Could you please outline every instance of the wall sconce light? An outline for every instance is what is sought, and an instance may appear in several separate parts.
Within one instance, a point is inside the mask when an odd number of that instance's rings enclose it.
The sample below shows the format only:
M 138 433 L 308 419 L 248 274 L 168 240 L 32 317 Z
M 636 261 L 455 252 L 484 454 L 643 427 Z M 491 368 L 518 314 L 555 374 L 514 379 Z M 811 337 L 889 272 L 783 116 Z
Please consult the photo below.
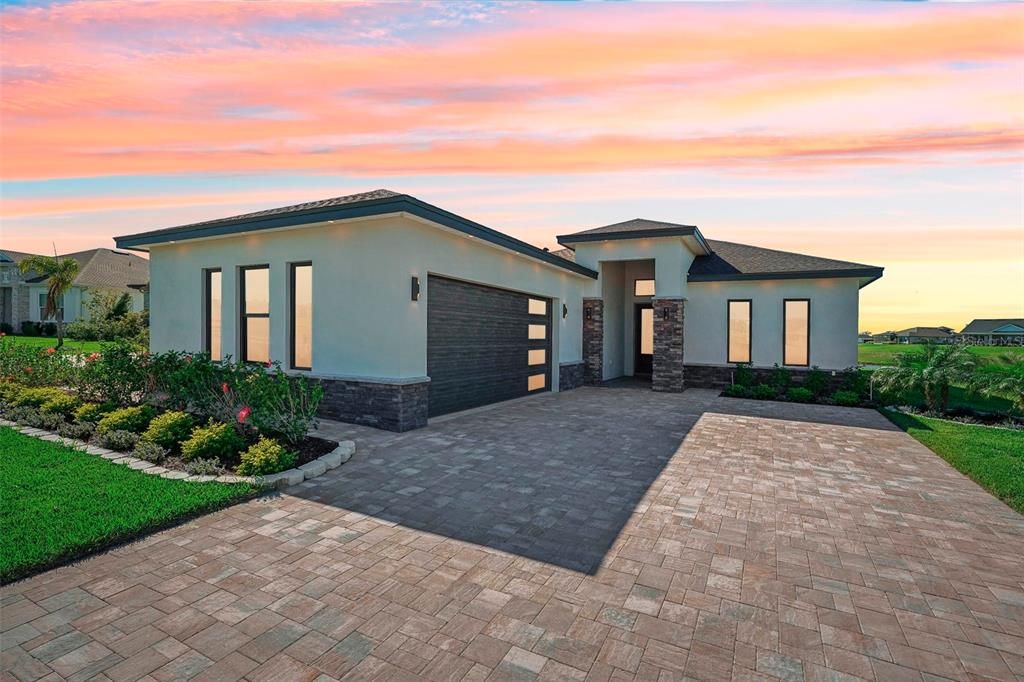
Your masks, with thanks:
M 567 317 L 568 313 L 568 309 L 566 304 L 563 304 L 562 309 L 562 318 L 564 319 Z
M 418 301 L 420 294 L 420 287 L 419 278 L 414 275 L 411 279 L 411 301 Z
M 585 311 L 585 318 L 588 320 L 592 319 L 592 315 L 591 308 L 586 306 Z

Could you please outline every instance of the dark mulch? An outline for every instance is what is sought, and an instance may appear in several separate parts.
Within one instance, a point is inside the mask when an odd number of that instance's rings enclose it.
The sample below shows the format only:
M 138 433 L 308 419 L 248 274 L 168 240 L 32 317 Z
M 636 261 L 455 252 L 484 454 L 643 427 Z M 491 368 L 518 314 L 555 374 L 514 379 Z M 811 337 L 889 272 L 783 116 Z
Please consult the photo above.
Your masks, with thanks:
M 297 466 L 303 465 L 331 452 L 339 446 L 337 442 L 313 436 L 307 436 L 295 449 L 298 454 L 298 459 Z

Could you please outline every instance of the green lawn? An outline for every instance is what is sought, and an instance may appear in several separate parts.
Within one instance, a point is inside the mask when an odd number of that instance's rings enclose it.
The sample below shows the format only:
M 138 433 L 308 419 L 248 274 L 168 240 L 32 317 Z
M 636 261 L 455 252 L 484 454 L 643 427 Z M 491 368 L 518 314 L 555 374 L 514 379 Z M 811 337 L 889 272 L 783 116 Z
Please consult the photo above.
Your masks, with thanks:
M 1024 513 L 1024 431 L 1013 430 L 977 425 L 965 424 L 893 412 L 884 409 L 883 414 L 917 440 L 925 445 L 953 466 L 1020 513 Z
M 7 336 L 7 338 L 20 345 L 28 345 L 42 349 L 55 347 L 57 343 L 56 337 Z M 105 343 L 100 341 L 82 341 L 65 338 L 64 347 L 70 350 L 80 350 L 88 352 L 101 351 Z
M 858 345 L 858 362 L 863 365 L 892 365 L 895 361 L 895 356 L 902 353 L 919 352 L 923 349 L 923 344 L 889 344 L 863 343 Z M 998 362 L 1001 355 L 1010 355 L 1020 360 L 1024 360 L 1024 347 L 1005 347 L 969 346 L 969 351 L 973 353 L 986 362 Z
M 7 582 L 172 524 L 189 517 L 230 505 L 254 494 L 255 489 L 248 484 L 192 483 L 147 475 L 64 446 L 26 436 L 8 427 L 0 427 L 0 581 Z

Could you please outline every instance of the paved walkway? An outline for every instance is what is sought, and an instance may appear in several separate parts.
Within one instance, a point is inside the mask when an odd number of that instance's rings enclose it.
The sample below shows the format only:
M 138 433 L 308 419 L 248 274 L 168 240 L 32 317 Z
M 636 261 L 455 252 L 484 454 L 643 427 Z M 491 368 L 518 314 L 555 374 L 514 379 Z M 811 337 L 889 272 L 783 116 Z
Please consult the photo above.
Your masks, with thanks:
M 399 435 L 333 424 L 324 430 L 356 438 L 358 454 L 342 468 L 276 496 L 233 507 L 109 553 L 1 589 L 3 679 L 223 680 L 402 679 L 568 679 L 1007 680 L 1024 679 L 1024 520 L 872 411 L 721 399 L 704 390 L 669 396 L 636 389 L 580 389 L 433 424 L 427 429 Z

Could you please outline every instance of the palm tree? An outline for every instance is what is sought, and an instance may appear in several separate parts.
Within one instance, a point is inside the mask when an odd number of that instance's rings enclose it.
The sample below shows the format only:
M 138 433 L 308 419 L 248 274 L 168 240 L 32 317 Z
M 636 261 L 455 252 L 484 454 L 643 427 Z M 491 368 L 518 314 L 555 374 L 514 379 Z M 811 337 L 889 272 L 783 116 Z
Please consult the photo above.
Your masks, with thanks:
M 67 258 L 61 259 L 57 254 L 53 257 L 34 255 L 24 259 L 19 264 L 19 269 L 23 274 L 33 271 L 47 278 L 47 292 L 45 308 L 43 312 L 43 318 L 56 317 L 57 333 L 58 338 L 57 349 L 63 345 L 64 338 L 63 309 L 59 304 L 61 298 L 72 286 L 79 272 L 79 265 L 76 260 Z
M 897 365 L 876 370 L 873 379 L 880 391 L 903 395 L 918 389 L 922 391 L 928 408 L 935 411 L 946 411 L 948 407 L 950 385 L 972 387 L 977 362 L 974 355 L 969 352 L 965 346 L 958 344 L 927 344 L 919 352 L 898 354 L 895 359 Z
M 976 382 L 979 392 L 987 397 L 1004 397 L 1010 401 L 1019 414 L 1024 415 L 1024 362 L 1017 359 L 1011 355 L 1007 354 L 999 357 L 999 363 L 986 368 L 987 371 L 980 372 Z

